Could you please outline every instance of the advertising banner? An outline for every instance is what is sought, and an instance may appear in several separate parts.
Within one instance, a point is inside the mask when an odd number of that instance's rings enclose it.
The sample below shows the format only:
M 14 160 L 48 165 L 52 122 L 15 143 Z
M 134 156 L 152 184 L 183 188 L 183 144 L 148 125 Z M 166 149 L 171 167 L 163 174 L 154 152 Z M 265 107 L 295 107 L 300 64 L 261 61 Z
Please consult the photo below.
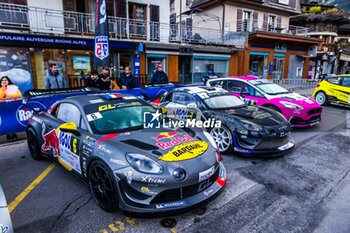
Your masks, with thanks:
M 108 28 L 107 17 L 106 4 L 106 0 L 96 0 L 95 24 L 95 34 L 94 65 L 97 66 L 105 66 L 109 67 L 109 49 Z

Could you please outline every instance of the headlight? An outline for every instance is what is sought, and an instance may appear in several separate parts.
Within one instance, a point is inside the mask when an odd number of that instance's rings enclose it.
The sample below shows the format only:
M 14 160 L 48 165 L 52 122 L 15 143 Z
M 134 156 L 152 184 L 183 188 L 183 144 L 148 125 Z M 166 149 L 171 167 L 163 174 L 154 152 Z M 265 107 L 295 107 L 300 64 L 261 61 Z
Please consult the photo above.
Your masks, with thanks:
M 304 108 L 299 105 L 293 103 L 282 101 L 280 101 L 281 104 L 286 107 L 289 108 L 297 110 L 303 110 Z
M 204 134 L 208 140 L 215 149 L 217 149 L 217 146 L 215 140 L 213 138 L 208 132 L 204 131 L 203 132 Z
M 242 123 L 244 128 L 250 131 L 262 131 L 262 127 L 261 127 L 258 125 L 252 122 L 244 120 L 241 120 Z
M 144 155 L 136 153 L 127 153 L 126 155 L 126 159 L 131 166 L 136 170 L 143 173 L 159 174 L 163 173 L 163 167 L 159 164 L 153 160 Z

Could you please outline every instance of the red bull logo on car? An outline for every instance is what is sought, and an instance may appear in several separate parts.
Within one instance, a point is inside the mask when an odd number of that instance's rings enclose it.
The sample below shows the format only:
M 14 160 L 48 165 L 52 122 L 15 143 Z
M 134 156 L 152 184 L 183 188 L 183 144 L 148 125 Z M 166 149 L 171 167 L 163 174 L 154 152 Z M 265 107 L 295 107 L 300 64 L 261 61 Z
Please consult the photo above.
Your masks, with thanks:
M 164 138 L 170 138 L 171 140 L 172 141 L 159 142 L 156 144 L 160 149 L 164 150 L 179 144 L 190 141 L 194 140 L 195 139 L 188 135 L 184 137 L 176 137 L 172 136 L 168 137 L 161 137 Z
M 179 134 L 178 132 L 164 132 L 160 133 L 156 138 L 156 141 L 159 141 L 163 139 L 169 138 L 169 139 L 174 137 L 175 136 Z
M 44 141 L 44 143 L 41 148 L 44 151 L 48 151 L 52 149 L 53 155 L 54 157 L 58 157 L 60 153 L 59 150 L 59 140 L 56 134 L 56 133 L 55 129 L 52 130 L 45 134 L 46 129 L 46 125 L 44 123 L 42 126 L 42 137 Z

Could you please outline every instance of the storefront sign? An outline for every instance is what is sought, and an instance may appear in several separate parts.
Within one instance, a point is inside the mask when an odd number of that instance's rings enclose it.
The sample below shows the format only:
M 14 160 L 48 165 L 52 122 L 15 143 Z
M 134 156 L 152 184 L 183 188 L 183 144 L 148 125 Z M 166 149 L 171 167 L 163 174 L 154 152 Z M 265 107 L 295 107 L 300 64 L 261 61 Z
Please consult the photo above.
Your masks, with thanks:
M 287 45 L 285 43 L 281 43 L 280 42 L 276 43 L 275 47 L 275 51 L 278 52 L 286 52 L 287 48 Z
M 42 36 L 26 34 L 6 33 L 0 33 L 0 42 L 5 43 L 23 46 L 25 44 L 21 43 L 24 42 L 27 47 L 35 46 L 40 47 L 38 46 L 45 47 L 45 46 L 52 47 L 61 47 L 68 48 L 85 47 L 86 49 L 94 47 L 94 39 L 86 39 L 67 37 Z M 133 43 L 122 42 L 110 41 L 110 48 L 121 48 L 130 49 L 134 48 Z
M 192 55 L 193 53 L 193 48 L 184 47 L 180 47 L 180 52 L 179 50 L 180 54 Z
M 140 54 L 135 54 L 134 57 L 134 73 L 135 77 L 139 77 L 140 75 Z
M 94 61 L 94 65 L 99 66 L 109 66 L 109 47 L 108 30 L 106 4 L 106 0 L 96 0 L 95 23 L 95 41 L 94 48 L 95 46 L 94 54 L 95 58 Z

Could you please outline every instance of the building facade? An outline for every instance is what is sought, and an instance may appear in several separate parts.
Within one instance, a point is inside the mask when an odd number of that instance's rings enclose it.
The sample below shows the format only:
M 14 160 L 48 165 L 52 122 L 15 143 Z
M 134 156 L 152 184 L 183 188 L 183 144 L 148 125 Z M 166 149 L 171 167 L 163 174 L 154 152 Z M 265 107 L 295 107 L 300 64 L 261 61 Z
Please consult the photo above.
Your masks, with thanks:
M 248 44 L 244 51 L 240 51 L 234 52 L 231 56 L 231 60 L 232 66 L 230 70 L 230 75 L 245 75 L 249 74 L 271 79 L 295 79 L 308 77 L 309 63 L 310 56 L 314 56 L 312 52 L 317 45 L 322 41 L 307 36 L 307 28 L 299 26 L 294 26 L 289 24 L 290 17 L 294 15 L 300 14 L 300 2 L 297 0 L 274 0 L 268 1 L 244 0 L 231 0 L 219 1 L 195 0 L 192 5 L 193 15 L 193 26 L 205 27 L 221 29 L 225 37 L 230 37 L 232 32 L 245 32 L 249 33 Z M 218 20 L 207 20 L 202 13 L 204 12 L 208 15 L 214 15 L 218 16 Z

